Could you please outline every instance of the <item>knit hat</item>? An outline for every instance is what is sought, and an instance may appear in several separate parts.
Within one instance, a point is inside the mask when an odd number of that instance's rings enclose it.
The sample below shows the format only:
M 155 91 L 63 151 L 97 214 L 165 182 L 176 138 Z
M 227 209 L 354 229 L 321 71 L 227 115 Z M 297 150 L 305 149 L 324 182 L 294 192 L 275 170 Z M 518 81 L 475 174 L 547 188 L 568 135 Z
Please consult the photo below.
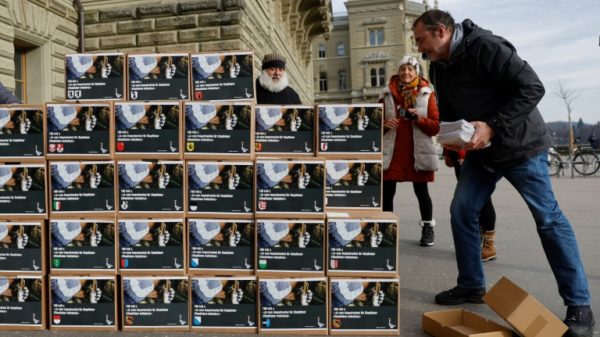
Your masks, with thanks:
M 418 61 L 415 57 L 407 55 L 401 59 L 401 60 L 398 65 L 398 69 L 403 65 L 408 64 L 414 67 L 418 76 L 422 73 L 421 72 L 420 66 Z
M 262 70 L 274 67 L 281 68 L 285 69 L 286 61 L 285 57 L 277 53 L 271 53 L 264 56 L 262 66 Z

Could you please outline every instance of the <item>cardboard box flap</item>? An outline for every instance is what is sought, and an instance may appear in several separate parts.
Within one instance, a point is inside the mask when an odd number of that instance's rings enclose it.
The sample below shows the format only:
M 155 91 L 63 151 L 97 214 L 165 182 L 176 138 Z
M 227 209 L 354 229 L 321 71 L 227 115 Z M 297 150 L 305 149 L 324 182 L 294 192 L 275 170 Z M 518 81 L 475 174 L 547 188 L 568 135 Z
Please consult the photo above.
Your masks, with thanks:
M 567 331 L 568 327 L 558 318 L 531 295 L 511 281 L 503 276 L 488 292 L 483 298 L 484 302 L 488 304 L 491 308 L 524 337 L 561 337 Z
M 438 337 L 512 337 L 512 331 L 505 327 L 476 314 L 462 309 L 451 309 L 442 311 L 428 312 L 424 313 L 422 322 L 423 330 L 431 335 Z

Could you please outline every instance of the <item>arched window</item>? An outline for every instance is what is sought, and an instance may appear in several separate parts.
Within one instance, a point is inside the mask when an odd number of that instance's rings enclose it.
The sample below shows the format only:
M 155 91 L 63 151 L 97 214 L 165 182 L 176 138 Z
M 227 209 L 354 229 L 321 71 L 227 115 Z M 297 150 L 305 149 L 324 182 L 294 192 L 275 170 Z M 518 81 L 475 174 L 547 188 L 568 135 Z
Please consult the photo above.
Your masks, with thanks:
M 318 48 L 318 57 L 321 58 L 325 58 L 326 54 L 325 52 L 326 50 L 325 45 L 321 44 L 320 44 Z
M 319 77 L 319 90 L 322 91 L 326 91 L 328 90 L 327 81 L 327 73 L 325 72 L 320 72 Z
M 337 56 L 345 56 L 346 54 L 346 49 L 344 44 L 343 43 L 339 43 L 337 46 Z

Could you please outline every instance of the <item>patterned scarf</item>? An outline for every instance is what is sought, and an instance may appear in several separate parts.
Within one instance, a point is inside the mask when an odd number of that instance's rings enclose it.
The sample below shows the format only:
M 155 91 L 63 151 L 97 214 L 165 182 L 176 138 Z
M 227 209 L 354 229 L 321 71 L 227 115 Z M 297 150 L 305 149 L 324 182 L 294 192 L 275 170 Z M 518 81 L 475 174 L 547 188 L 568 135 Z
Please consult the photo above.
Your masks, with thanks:
M 417 77 L 414 80 L 407 84 L 402 83 L 399 79 L 399 75 L 395 75 L 390 79 L 389 88 L 391 93 L 394 99 L 395 104 L 400 107 L 404 109 L 413 108 L 416 106 L 416 101 L 419 90 L 424 86 L 428 86 L 427 80 Z

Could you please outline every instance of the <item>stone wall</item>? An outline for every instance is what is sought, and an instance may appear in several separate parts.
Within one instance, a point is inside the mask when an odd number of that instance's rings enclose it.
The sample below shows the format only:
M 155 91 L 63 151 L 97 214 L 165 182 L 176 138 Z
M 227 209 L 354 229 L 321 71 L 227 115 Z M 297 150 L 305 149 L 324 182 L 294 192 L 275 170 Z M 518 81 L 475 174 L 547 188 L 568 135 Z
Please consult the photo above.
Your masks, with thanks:
M 303 102 L 312 103 L 314 94 L 313 87 L 311 49 L 310 42 L 313 36 L 328 32 L 331 19 L 330 0 L 207 0 L 185 1 L 165 0 L 127 1 L 127 5 L 123 7 L 123 1 L 108 1 L 82 0 L 86 12 L 85 19 L 85 51 L 163 52 L 170 51 L 202 52 L 236 50 L 249 50 L 255 53 L 255 71 L 260 71 L 260 60 L 267 52 L 278 51 L 288 58 L 288 73 L 292 85 L 299 93 Z
M 37 104 L 52 100 L 64 100 L 64 55 L 76 51 L 78 45 L 77 32 L 77 14 L 68 0 L 0 0 L 0 81 L 11 90 L 15 87 L 14 75 L 15 71 L 14 57 L 15 43 L 26 49 L 28 90 L 29 103 Z

